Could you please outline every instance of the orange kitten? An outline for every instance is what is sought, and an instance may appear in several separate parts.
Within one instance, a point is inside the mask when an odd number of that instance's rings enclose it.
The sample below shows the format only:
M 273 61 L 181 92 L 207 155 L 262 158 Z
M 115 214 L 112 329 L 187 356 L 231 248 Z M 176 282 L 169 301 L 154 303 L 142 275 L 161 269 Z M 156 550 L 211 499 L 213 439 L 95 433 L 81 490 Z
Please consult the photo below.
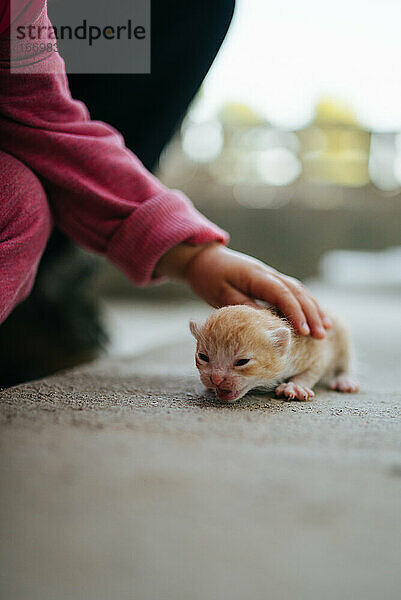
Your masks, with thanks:
M 197 341 L 196 356 L 196 363 L 202 383 L 208 388 L 214 389 L 220 400 L 230 402 L 237 400 L 255 387 L 275 388 L 276 394 L 291 399 L 306 400 L 315 396 L 312 387 L 321 379 L 329 379 L 331 389 L 346 392 L 358 392 L 359 385 L 350 377 L 350 343 L 346 329 L 336 318 L 332 318 L 333 327 L 326 332 L 326 337 L 322 340 L 302 336 L 296 332 L 286 320 L 276 315 L 269 309 L 257 309 L 244 305 L 225 307 L 214 311 L 202 326 L 191 320 L 190 329 Z

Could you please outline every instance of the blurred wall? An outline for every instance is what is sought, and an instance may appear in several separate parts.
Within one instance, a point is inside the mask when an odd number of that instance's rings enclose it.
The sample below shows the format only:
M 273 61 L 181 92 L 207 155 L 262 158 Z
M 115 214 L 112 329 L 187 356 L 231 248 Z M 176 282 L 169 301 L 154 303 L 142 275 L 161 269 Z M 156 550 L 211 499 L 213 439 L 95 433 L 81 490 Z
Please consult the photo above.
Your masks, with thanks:
M 198 208 L 212 220 L 230 232 L 231 238 L 230 247 L 251 254 L 280 270 L 301 279 L 317 275 L 319 260 L 325 252 L 335 249 L 355 249 L 374 250 L 383 249 L 400 243 L 401 204 L 398 197 L 377 199 L 374 188 L 366 187 L 342 192 L 343 202 L 338 206 L 321 206 L 293 200 L 278 208 L 248 208 L 237 203 L 232 199 L 232 190 L 220 191 L 220 197 L 216 197 L 216 189 L 205 189 L 197 196 L 190 196 Z M 135 289 L 122 274 L 104 261 L 98 280 L 99 291 L 103 293 L 138 295 L 145 297 L 156 297 L 187 294 L 181 285 L 174 284 L 152 287 L 146 290 Z M 314 188 L 310 195 L 311 203 L 313 194 L 330 196 L 330 190 Z M 339 198 L 339 188 L 332 190 L 334 197 Z M 352 195 L 352 203 L 347 195 Z M 288 188 L 284 193 L 289 194 Z

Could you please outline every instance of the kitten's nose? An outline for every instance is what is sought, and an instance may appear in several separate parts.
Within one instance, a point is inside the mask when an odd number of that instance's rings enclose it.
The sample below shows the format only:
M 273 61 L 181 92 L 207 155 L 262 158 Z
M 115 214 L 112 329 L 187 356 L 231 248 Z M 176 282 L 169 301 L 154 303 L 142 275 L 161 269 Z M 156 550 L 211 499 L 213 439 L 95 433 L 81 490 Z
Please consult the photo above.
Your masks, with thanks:
M 221 384 L 224 381 L 225 377 L 221 372 L 214 372 L 210 375 L 210 379 L 213 384 L 217 386 Z

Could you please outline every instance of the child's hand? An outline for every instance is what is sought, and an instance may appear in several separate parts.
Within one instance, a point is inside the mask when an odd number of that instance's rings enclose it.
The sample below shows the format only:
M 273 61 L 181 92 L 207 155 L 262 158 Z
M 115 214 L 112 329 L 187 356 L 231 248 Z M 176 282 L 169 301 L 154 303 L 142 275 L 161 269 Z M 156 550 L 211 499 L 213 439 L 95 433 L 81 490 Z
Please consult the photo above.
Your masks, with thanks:
M 248 304 L 256 307 L 255 299 L 263 300 L 278 307 L 284 315 L 288 317 L 296 329 L 303 335 L 311 334 L 314 338 L 324 338 L 326 329 L 331 327 L 330 321 L 311 294 L 300 282 L 293 278 L 284 275 L 274 269 L 255 259 L 246 255 L 229 249 L 219 244 L 212 244 L 197 253 L 190 261 L 185 273 L 185 277 L 192 289 L 207 302 L 216 308 L 234 304 Z
M 331 326 L 330 321 L 308 290 L 296 279 L 286 276 L 257 260 L 244 254 L 231 250 L 217 242 L 203 246 L 190 246 L 182 243 L 168 251 L 159 262 L 155 270 L 155 275 L 174 277 L 186 280 L 192 289 L 203 299 L 215 308 L 236 304 L 246 304 L 258 307 L 254 299 L 262 300 L 278 307 L 300 333 L 304 335 L 310 334 L 316 338 L 324 338 L 325 330 Z

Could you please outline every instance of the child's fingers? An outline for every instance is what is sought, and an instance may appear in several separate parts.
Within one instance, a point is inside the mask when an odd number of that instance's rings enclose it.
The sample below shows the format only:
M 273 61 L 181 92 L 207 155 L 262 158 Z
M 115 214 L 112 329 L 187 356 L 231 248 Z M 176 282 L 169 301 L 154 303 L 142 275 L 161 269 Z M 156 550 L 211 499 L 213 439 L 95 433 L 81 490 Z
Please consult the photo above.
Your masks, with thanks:
M 303 294 L 298 297 L 298 301 L 299 301 L 306 316 L 307 320 L 312 336 L 316 338 L 320 339 L 325 337 L 325 331 L 322 320 L 314 302 L 311 300 L 307 294 Z
M 322 321 L 323 327 L 326 329 L 330 329 L 332 326 L 332 322 L 330 318 L 328 316 L 320 306 L 315 298 L 311 295 L 310 296 L 311 300 L 313 301 L 319 314 Z
M 281 276 L 280 280 L 289 287 L 301 305 L 306 316 L 308 325 L 311 331 L 311 335 L 319 339 L 325 337 L 325 317 L 324 313 L 320 308 L 317 302 L 306 288 L 297 280 L 291 277 Z
M 323 328 L 323 334 L 325 334 L 325 329 L 329 329 L 332 327 L 332 323 L 330 319 L 321 308 L 316 300 L 305 287 L 304 290 L 304 294 L 305 302 L 307 298 L 310 305 L 313 313 L 313 317 L 315 320 L 316 326 L 321 334 L 320 328 Z M 317 335 L 318 338 L 322 337 L 321 335 Z
M 267 273 L 255 275 L 250 282 L 250 292 L 253 297 L 266 301 L 277 306 L 284 315 L 288 317 L 293 325 L 301 334 L 306 335 L 310 334 L 310 329 L 307 323 L 307 316 L 304 311 L 303 307 L 290 288 L 274 274 Z

